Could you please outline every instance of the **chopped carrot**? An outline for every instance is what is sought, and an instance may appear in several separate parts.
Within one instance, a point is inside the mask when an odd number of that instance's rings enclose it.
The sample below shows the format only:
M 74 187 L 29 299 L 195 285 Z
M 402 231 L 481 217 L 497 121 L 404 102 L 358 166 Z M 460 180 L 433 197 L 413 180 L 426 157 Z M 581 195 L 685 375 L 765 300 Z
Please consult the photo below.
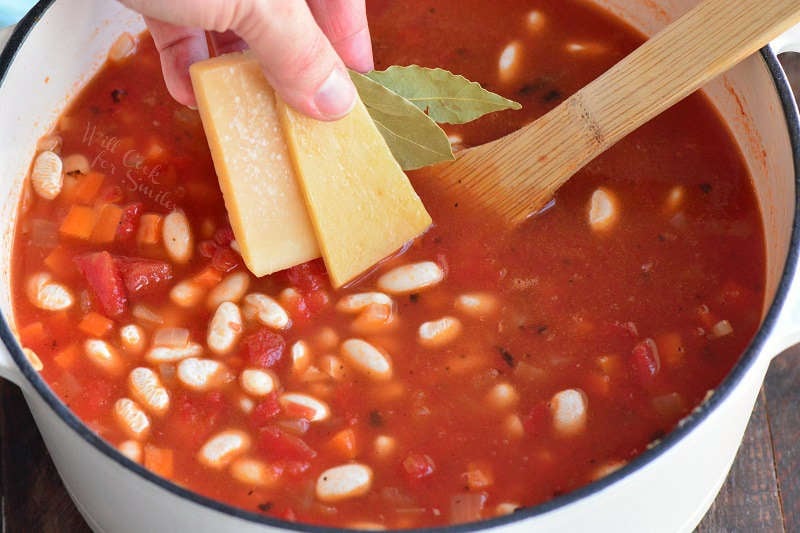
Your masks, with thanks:
M 218 270 L 210 266 L 207 267 L 192 278 L 192 281 L 198 285 L 210 289 L 217 285 L 222 279 L 222 273 Z
M 62 235 L 84 240 L 88 240 L 91 235 L 95 225 L 95 213 L 93 209 L 89 207 L 77 205 L 73 205 L 70 209 L 61 225 L 59 231 Z
M 655 341 L 658 348 L 659 355 L 662 362 L 670 366 L 677 366 L 683 362 L 685 355 L 685 348 L 680 334 L 676 332 L 670 332 L 656 337 Z
M 105 175 L 97 172 L 90 172 L 87 174 L 79 177 L 75 192 L 75 200 L 84 204 L 90 204 L 96 198 L 97 194 L 105 179 Z
M 38 321 L 27 325 L 18 331 L 21 342 L 21 344 L 27 347 L 35 349 L 44 345 L 48 339 L 48 335 L 42 322 Z
M 98 220 L 90 239 L 92 243 L 106 244 L 114 241 L 123 212 L 123 209 L 113 204 L 105 204 L 100 210 Z
M 356 436 L 354 431 L 351 427 L 337 432 L 327 443 L 327 447 L 344 459 L 353 459 L 357 456 L 356 441 Z
M 92 311 L 85 315 L 78 325 L 78 329 L 84 333 L 92 337 L 101 338 L 107 335 L 113 328 L 114 322 L 110 319 L 96 312 Z
M 470 462 L 467 467 L 467 471 L 463 475 L 465 479 L 467 487 L 472 490 L 479 490 L 491 486 L 494 481 L 493 473 L 490 465 L 483 462 Z
M 61 192 L 59 196 L 59 200 L 69 205 L 70 205 L 76 202 L 76 197 L 78 182 L 78 180 L 76 176 L 65 175 Z
M 161 239 L 161 229 L 163 218 L 161 215 L 150 213 L 146 213 L 141 216 L 137 236 L 137 242 L 142 245 L 149 245 L 158 244 Z
M 165 478 L 169 478 L 173 475 L 174 467 L 174 454 L 172 449 L 160 448 L 147 444 L 144 448 L 144 466 L 148 469 L 160 476 Z
M 80 354 L 80 350 L 77 344 L 74 343 L 59 351 L 53 358 L 54 362 L 60 367 L 64 369 L 69 369 L 73 367 Z
M 57 277 L 63 278 L 70 276 L 77 271 L 71 255 L 64 247 L 59 245 L 50 252 L 44 260 L 45 266 Z

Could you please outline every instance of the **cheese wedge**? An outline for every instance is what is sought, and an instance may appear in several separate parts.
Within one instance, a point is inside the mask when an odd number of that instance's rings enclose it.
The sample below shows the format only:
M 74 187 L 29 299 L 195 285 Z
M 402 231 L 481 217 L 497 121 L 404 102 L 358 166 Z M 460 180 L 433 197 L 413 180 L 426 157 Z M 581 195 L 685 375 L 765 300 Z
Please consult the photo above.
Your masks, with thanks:
M 235 53 L 196 63 L 191 67 L 190 71 L 199 110 L 233 231 L 247 267 L 258 277 L 317 258 L 320 252 L 294 172 L 280 122 L 277 115 L 275 95 L 263 75 L 257 60 L 248 53 Z
M 278 98 L 278 108 L 298 178 L 332 284 L 337 287 L 347 283 L 425 231 L 431 223 L 431 218 L 360 100 L 350 114 L 335 122 L 321 122 L 297 113 Z

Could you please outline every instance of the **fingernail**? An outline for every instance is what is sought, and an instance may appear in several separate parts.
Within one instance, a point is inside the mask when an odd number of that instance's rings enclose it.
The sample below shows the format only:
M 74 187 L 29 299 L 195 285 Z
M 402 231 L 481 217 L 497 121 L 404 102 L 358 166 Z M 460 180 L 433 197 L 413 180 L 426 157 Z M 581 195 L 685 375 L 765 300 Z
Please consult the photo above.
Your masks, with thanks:
M 355 106 L 355 89 L 348 77 L 340 69 L 336 68 L 331 73 L 318 90 L 314 98 L 314 101 L 318 111 L 324 118 L 333 119 L 339 118 L 347 114 Z

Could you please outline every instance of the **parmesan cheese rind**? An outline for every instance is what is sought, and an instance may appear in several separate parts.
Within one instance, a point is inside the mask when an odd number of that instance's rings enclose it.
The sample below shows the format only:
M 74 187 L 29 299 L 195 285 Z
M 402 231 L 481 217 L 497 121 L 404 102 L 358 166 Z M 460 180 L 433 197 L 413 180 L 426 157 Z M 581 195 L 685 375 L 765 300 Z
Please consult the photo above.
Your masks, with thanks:
M 296 179 L 280 121 L 277 114 L 275 94 L 266 80 L 256 59 L 248 53 L 235 53 L 195 63 L 190 70 L 199 110 L 232 227 L 246 265 L 254 275 L 262 276 L 320 257 L 319 247 Z

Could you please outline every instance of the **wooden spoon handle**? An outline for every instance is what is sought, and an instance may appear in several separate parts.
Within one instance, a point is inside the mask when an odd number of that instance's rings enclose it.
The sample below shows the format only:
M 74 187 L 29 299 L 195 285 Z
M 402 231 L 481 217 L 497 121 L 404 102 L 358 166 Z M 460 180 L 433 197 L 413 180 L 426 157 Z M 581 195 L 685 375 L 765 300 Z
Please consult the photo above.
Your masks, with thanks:
M 440 176 L 443 186 L 456 194 L 466 193 L 479 205 L 500 213 L 511 225 L 519 222 L 543 206 L 574 173 L 626 135 L 751 54 L 800 21 L 800 0 L 705 0 L 685 15 L 667 27 L 605 73 L 538 120 L 503 138 L 462 152 L 457 160 L 443 168 Z

